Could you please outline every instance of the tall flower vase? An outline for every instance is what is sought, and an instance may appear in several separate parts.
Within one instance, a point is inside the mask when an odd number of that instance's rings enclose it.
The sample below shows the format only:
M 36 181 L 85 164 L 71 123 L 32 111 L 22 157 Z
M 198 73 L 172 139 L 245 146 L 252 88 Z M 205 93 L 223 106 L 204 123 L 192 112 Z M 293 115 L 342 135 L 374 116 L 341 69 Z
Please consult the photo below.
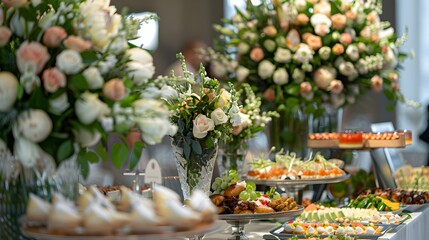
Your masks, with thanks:
M 39 159 L 36 165 L 32 167 L 23 166 L 15 157 L 9 154 L 0 152 L 0 239 L 4 240 L 27 239 L 25 236 L 23 236 L 20 230 L 19 218 L 25 213 L 29 193 L 33 193 L 47 200 L 51 198 L 53 192 L 57 190 L 53 177 L 53 171 L 56 169 L 54 163 L 48 158 Z
M 280 117 L 278 118 L 273 118 L 270 131 L 271 139 L 271 145 L 276 147 L 277 152 L 281 149 L 285 151 L 291 151 L 296 153 L 300 157 L 305 157 L 307 154 L 307 137 L 310 130 L 311 123 L 308 121 L 311 120 L 309 115 L 300 110 L 294 111 L 284 111 L 279 111 Z
M 178 172 L 180 182 L 184 200 L 190 199 L 193 190 L 198 189 L 204 191 L 208 196 L 210 189 L 211 181 L 213 173 L 214 166 L 216 159 L 218 151 L 218 144 L 211 148 L 201 148 L 201 155 L 194 152 L 191 148 L 189 156 L 187 159 L 185 156 L 183 149 L 180 144 L 176 143 L 173 139 L 172 146 L 175 153 L 176 161 L 176 165 Z
M 243 165 L 245 161 L 248 150 L 248 141 L 246 140 L 242 141 L 238 141 L 234 140 L 235 141 L 222 144 L 219 151 L 219 155 L 217 158 L 217 162 L 219 170 L 219 175 L 221 176 L 231 170 L 235 170 L 240 177 L 243 171 Z

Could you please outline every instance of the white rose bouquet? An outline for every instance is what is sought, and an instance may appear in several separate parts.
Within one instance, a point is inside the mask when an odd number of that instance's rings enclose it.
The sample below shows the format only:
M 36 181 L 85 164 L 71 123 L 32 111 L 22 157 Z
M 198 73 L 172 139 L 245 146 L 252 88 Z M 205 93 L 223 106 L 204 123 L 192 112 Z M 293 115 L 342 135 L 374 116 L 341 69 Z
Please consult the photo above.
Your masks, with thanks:
M 208 193 L 213 167 L 213 161 L 209 167 L 208 162 L 216 157 L 219 141 L 226 141 L 231 138 L 233 129 L 241 125 L 242 120 L 238 103 L 238 96 L 234 88 L 227 89 L 221 88 L 220 83 L 215 79 L 208 78 L 204 68 L 200 67 L 198 76 L 194 76 L 187 69 L 182 55 L 178 53 L 178 57 L 182 64 L 184 76 L 175 76 L 173 72 L 169 77 L 159 77 L 157 81 L 169 84 L 172 87 L 177 90 L 177 94 L 167 100 L 174 112 L 170 119 L 172 123 L 178 126 L 177 133 L 172 135 L 172 143 L 176 148 L 176 157 L 178 165 L 180 179 L 185 198 L 188 198 L 193 189 L 201 187 L 200 177 L 208 179 L 208 184 L 202 189 Z M 197 83 L 200 78 L 201 86 L 198 92 L 192 92 L 192 85 Z
M 138 161 L 144 144 L 140 143 L 135 145 L 135 151 L 129 150 L 125 137 L 133 128 L 141 131 L 144 142 L 151 144 L 159 143 L 164 135 L 175 134 L 176 128 L 169 123 L 170 111 L 165 103 L 156 94 L 151 98 L 145 93 L 153 89 L 161 91 L 162 86 L 156 86 L 148 80 L 154 75 L 154 67 L 150 53 L 127 42 L 136 37 L 142 21 L 117 14 L 115 9 L 108 0 L 52 1 L 45 0 L 33 1 L 1 1 L 0 6 L 0 92 L 0 139 L 26 167 L 34 167 L 38 159 L 44 156 L 55 160 L 57 164 L 77 153 L 77 160 L 84 175 L 88 175 L 89 163 L 108 156 L 105 147 L 98 147 L 97 151 L 87 150 L 101 141 L 101 146 L 107 146 L 107 133 L 114 132 L 123 135 L 122 141 L 112 146 L 112 158 L 114 165 L 121 168 L 131 151 L 130 168 L 134 168 Z M 155 15 L 143 20 L 154 20 Z
M 281 111 L 298 109 L 317 118 L 323 114 L 327 105 L 335 109 L 354 103 L 362 95 L 371 89 L 378 92 L 383 92 L 394 104 L 398 101 L 414 104 L 403 96 L 398 82 L 400 63 L 409 55 L 399 51 L 399 47 L 405 42 L 406 36 L 398 38 L 389 23 L 379 20 L 382 9 L 381 0 L 354 0 L 298 0 L 292 1 L 274 0 L 264 1 L 259 5 L 253 5 L 251 1 L 246 1 L 246 9 L 242 11 L 237 9 L 237 14 L 231 19 L 225 19 L 226 26 L 215 25 L 215 29 L 220 33 L 220 40 L 214 51 L 210 49 L 206 52 L 207 60 L 214 62 L 214 73 L 226 73 L 222 77 L 233 81 L 249 83 L 263 99 L 263 106 L 269 109 Z

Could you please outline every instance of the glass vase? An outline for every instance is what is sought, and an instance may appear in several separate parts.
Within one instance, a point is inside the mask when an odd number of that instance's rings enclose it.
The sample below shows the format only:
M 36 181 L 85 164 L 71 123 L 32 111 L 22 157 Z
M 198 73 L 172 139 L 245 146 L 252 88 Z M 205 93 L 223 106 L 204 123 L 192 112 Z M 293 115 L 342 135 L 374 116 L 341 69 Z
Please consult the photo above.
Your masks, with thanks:
M 218 145 L 216 144 L 211 148 L 201 148 L 201 154 L 197 154 L 192 149 L 188 158 L 186 158 L 181 144 L 178 144 L 174 141 L 172 141 L 172 146 L 175 154 L 176 160 L 176 165 L 178 172 L 179 178 L 184 200 L 190 199 L 193 190 L 198 189 L 204 192 L 209 195 L 210 188 L 213 171 L 218 151 Z
M 41 157 L 33 167 L 24 167 L 13 155 L 3 152 L 0 155 L 0 239 L 4 240 L 13 239 L 28 239 L 21 233 L 19 219 L 24 214 L 25 214 L 29 193 L 33 193 L 48 201 L 51 197 L 53 192 L 57 190 L 53 175 L 54 170 L 55 172 L 55 165 L 50 157 L 45 156 L 47 155 Z
M 246 159 L 247 154 L 249 145 L 247 140 L 239 141 L 235 141 L 227 143 L 222 144 L 219 151 L 218 162 L 219 174 L 221 176 L 226 173 L 230 170 L 235 170 L 240 177 L 243 172 L 243 165 Z

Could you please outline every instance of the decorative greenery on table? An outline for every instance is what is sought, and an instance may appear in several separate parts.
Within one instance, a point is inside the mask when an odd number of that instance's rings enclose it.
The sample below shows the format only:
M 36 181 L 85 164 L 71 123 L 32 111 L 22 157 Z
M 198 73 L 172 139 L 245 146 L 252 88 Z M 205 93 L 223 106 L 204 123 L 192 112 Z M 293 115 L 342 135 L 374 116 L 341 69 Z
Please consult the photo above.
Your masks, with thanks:
M 417 104 L 406 99 L 401 92 L 398 81 L 400 64 L 409 54 L 400 51 L 399 47 L 406 41 L 407 35 L 398 39 L 390 23 L 379 20 L 382 9 L 381 0 L 370 1 L 360 0 L 353 1 L 343 0 L 303 0 L 287 1 L 283 0 L 263 1 L 257 5 L 248 0 L 245 10 L 236 9 L 237 13 L 230 19 L 223 19 L 225 26 L 216 25 L 214 29 L 220 33 L 214 50 L 209 48 L 205 53 L 207 60 L 212 61 L 213 71 L 216 75 L 237 84 L 244 82 L 251 84 L 254 90 L 259 96 L 263 96 L 263 104 L 266 108 L 279 111 L 294 111 L 298 109 L 317 118 L 322 115 L 326 106 L 339 108 L 355 102 L 370 89 L 384 93 L 393 103 L 400 101 L 412 105 Z

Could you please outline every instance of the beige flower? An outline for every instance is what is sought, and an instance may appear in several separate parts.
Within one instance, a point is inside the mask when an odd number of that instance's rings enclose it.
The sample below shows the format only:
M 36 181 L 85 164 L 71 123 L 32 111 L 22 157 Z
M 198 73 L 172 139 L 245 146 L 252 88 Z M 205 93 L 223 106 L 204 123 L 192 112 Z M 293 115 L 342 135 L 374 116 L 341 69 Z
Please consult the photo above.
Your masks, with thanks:
M 103 87 L 103 94 L 108 98 L 114 101 L 119 101 L 123 99 L 126 95 L 127 93 L 126 88 L 122 79 L 116 78 L 108 81 Z
M 208 132 L 214 130 L 215 125 L 213 120 L 209 118 L 208 119 L 205 115 L 199 114 L 198 114 L 196 118 L 193 121 L 193 137 L 201 139 L 207 136 Z
M 217 108 L 211 113 L 210 118 L 214 121 L 215 125 L 218 125 L 226 123 L 228 121 L 228 117 L 227 116 L 223 110 L 219 108 Z
M 19 84 L 17 79 L 15 75 L 9 72 L 0 72 L 0 112 L 4 112 L 9 110 L 12 107 L 16 100 L 18 90 L 18 86 Z

